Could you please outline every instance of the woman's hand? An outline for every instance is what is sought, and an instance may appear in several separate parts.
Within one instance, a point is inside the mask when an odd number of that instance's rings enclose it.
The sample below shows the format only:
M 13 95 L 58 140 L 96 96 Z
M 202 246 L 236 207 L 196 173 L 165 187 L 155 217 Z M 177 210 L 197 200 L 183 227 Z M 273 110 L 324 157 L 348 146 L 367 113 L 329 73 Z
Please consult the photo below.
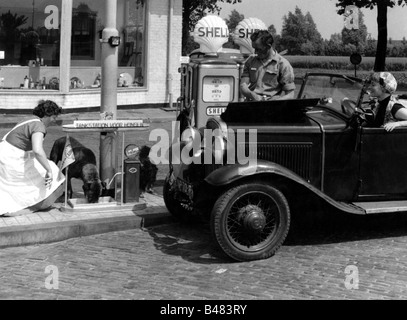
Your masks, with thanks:
M 50 188 L 52 184 L 53 178 L 53 176 L 52 171 L 47 171 L 45 177 L 45 184 L 47 188 Z
M 394 128 L 401 127 L 406 127 L 407 125 L 407 120 L 403 120 L 405 121 L 399 121 L 391 122 L 387 123 L 383 126 L 386 131 L 391 132 Z

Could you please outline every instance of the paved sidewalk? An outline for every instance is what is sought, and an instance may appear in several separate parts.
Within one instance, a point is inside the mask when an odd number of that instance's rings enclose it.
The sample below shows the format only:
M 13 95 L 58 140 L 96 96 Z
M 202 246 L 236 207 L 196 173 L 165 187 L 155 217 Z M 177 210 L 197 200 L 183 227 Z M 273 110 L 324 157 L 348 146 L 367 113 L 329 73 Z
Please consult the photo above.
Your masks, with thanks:
M 132 205 L 122 205 L 118 204 L 115 206 L 73 210 L 63 210 L 64 203 L 57 203 L 49 211 L 34 213 L 13 217 L 0 217 L 0 248 L 60 241 L 71 238 L 116 231 L 152 226 L 165 223 L 170 223 L 174 221 L 165 206 L 162 196 L 158 194 L 145 194 L 145 198 L 140 198 L 139 202 Z M 166 122 L 175 120 L 175 112 L 156 108 L 118 110 L 116 119 L 144 119 L 148 122 Z M 88 119 L 95 120 L 99 119 L 99 112 L 85 112 L 81 113 L 70 113 L 62 114 L 59 118 L 62 124 L 68 124 L 75 120 L 84 120 Z M 21 114 L 8 114 L 2 116 L 0 120 L 0 128 L 11 128 L 27 115 Z
M 71 238 L 104 233 L 158 225 L 174 222 L 173 218 L 166 208 L 161 195 L 145 194 L 145 198 L 140 199 L 138 203 L 121 205 L 116 203 L 115 206 L 84 209 L 72 209 L 64 210 L 64 203 L 55 203 L 53 207 L 48 211 L 33 213 L 12 217 L 0 217 L 0 248 L 15 246 L 27 245 L 52 242 L 65 240 Z

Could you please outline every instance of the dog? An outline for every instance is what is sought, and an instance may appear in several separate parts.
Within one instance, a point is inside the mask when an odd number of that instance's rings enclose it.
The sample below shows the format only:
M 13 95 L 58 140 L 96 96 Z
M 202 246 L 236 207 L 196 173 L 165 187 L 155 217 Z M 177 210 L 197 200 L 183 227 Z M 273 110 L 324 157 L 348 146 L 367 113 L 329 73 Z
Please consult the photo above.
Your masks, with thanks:
M 101 194 L 102 196 L 103 187 L 96 164 L 96 157 L 92 150 L 87 148 L 74 138 L 70 137 L 70 141 L 73 151 L 75 159 L 75 162 L 69 165 L 67 180 L 68 197 L 72 198 L 73 191 L 72 190 L 71 179 L 74 178 L 80 179 L 84 182 L 82 187 L 86 198 L 89 203 L 97 203 Z M 50 160 L 57 164 L 61 161 L 66 141 L 66 137 L 61 137 L 54 142 L 50 155 Z M 65 168 L 62 173 L 65 173 Z
M 143 145 L 140 149 L 138 156 L 139 161 L 141 166 L 140 171 L 140 191 L 143 192 L 154 193 L 153 189 L 156 179 L 158 169 L 156 165 L 151 162 L 149 155 L 151 149 L 148 145 Z

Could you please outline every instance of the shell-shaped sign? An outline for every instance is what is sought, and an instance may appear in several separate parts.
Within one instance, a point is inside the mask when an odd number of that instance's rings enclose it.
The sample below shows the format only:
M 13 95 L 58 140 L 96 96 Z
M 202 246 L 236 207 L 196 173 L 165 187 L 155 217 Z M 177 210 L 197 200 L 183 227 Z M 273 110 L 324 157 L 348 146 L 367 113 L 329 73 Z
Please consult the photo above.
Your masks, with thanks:
M 239 23 L 235 29 L 232 35 L 235 44 L 239 45 L 241 53 L 250 53 L 250 54 L 254 52 L 251 42 L 250 37 L 255 31 L 260 30 L 267 30 L 267 27 L 264 22 L 257 18 L 246 18 Z
M 204 17 L 198 21 L 192 34 L 194 41 L 200 44 L 200 48 L 201 52 L 209 53 L 210 52 L 216 52 L 221 49 L 223 44 L 227 42 L 229 37 L 229 31 L 227 26 L 224 20 L 218 16 L 214 15 L 209 15 Z

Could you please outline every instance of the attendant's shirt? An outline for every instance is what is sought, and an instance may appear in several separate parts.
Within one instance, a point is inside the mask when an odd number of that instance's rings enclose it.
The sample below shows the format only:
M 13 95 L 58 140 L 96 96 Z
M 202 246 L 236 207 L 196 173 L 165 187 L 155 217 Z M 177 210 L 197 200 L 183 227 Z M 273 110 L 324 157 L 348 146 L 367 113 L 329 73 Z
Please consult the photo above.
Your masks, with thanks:
M 43 133 L 45 138 L 46 132 L 46 128 L 44 124 L 40 121 L 32 121 L 16 128 L 10 132 L 7 136 L 5 140 L 12 145 L 22 150 L 27 151 L 32 151 L 32 143 L 31 138 L 34 133 L 39 132 Z M 36 117 L 33 117 L 33 119 L 40 119 Z M 27 119 L 21 122 L 29 120 Z
M 275 52 L 273 56 L 264 63 L 256 56 L 249 57 L 245 64 L 241 77 L 249 77 L 250 81 L 249 88 L 256 93 L 271 96 L 277 95 L 284 91 L 295 90 L 294 76 L 294 72 L 292 67 L 288 61 L 279 54 Z

